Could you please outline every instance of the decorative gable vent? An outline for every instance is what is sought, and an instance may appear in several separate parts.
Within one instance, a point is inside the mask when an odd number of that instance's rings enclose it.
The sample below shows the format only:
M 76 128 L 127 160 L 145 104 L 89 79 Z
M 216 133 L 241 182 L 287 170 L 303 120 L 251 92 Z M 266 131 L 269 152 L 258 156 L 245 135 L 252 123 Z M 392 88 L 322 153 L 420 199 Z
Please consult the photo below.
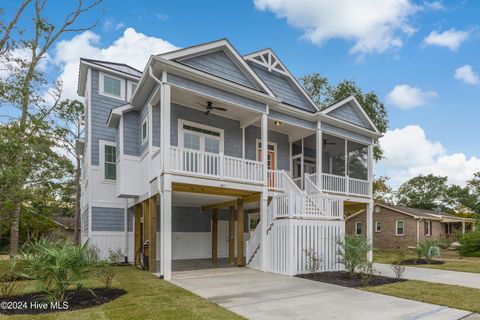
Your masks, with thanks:
M 282 64 L 269 49 L 264 50 L 244 57 L 248 60 L 256 63 L 266 68 L 271 72 L 273 70 L 285 75 L 289 76 L 289 74 L 286 70 L 286 69 Z

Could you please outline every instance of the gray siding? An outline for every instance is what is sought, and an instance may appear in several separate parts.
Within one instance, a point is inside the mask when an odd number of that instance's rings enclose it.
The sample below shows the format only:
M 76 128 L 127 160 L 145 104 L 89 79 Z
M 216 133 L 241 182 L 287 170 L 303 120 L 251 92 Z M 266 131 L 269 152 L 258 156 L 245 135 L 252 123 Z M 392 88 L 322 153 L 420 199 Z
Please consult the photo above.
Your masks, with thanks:
M 276 120 L 294 125 L 299 126 L 313 130 L 316 129 L 316 122 L 306 120 L 282 113 L 278 112 L 274 110 L 269 110 L 269 115 L 267 116 L 271 119 Z
M 140 129 L 139 126 L 139 117 L 138 112 L 134 111 L 130 111 L 130 112 L 123 114 L 123 132 L 124 154 L 128 155 L 137 156 L 139 155 L 140 136 L 139 133 Z
M 266 105 L 257 101 L 242 97 L 232 93 L 209 86 L 204 84 L 181 77 L 173 74 L 168 74 L 168 82 L 175 85 L 188 89 L 192 90 L 214 97 L 221 99 L 247 107 L 254 109 L 258 111 L 265 112 L 266 110 Z
M 92 207 L 92 231 L 124 231 L 124 209 L 118 208 L 96 207 Z
M 139 154 L 141 155 L 148 148 L 149 142 L 150 137 L 147 135 L 147 139 L 142 144 L 142 124 L 144 120 L 148 117 L 149 110 L 148 105 L 146 105 L 140 110 L 139 119 L 139 126 L 138 124 L 139 130 L 138 132 L 140 144 L 139 149 Z
M 127 230 L 128 232 L 132 232 L 133 230 L 133 221 L 135 213 L 134 212 L 134 207 L 131 207 L 127 209 Z
M 348 138 L 354 139 L 360 142 L 367 144 L 372 144 L 372 139 L 369 137 L 356 133 L 325 123 L 322 122 L 322 131 L 323 131 L 342 136 Z
M 224 130 L 224 151 L 225 155 L 237 157 L 241 157 L 242 153 L 242 143 L 241 130 L 239 121 L 212 114 L 207 116 L 201 111 L 172 103 L 171 110 L 171 144 L 178 147 L 178 119 L 181 119 L 201 124 L 207 125 Z
M 88 207 L 82 214 L 82 233 L 86 234 L 87 232 L 88 234 Z
M 274 131 L 268 130 L 268 141 L 272 142 L 277 144 L 277 148 L 276 153 L 277 161 L 276 168 L 279 170 L 283 170 L 290 171 L 290 159 L 289 155 L 290 145 L 288 139 L 288 135 L 284 134 Z M 245 129 L 245 158 L 252 160 L 257 160 L 256 139 L 261 139 L 261 128 L 256 126 L 250 126 Z
M 227 55 L 223 50 L 219 50 L 221 51 L 212 52 L 202 55 L 184 60 L 180 61 L 182 63 L 206 72 L 237 83 L 255 89 L 255 87 L 252 83 Z
M 116 159 L 118 163 L 119 159 L 120 147 L 120 129 L 118 125 L 116 128 L 115 136 L 116 138 Z
M 211 232 L 211 212 L 207 213 L 201 212 L 199 207 L 194 207 L 172 206 L 172 232 Z M 226 209 L 219 210 L 218 219 L 221 220 L 228 220 L 228 210 Z M 244 228 L 245 232 L 248 232 L 248 215 L 246 212 L 244 215 Z
M 153 106 L 152 111 L 152 125 L 153 133 L 152 142 L 153 146 L 161 147 L 160 146 L 160 138 L 161 122 L 160 105 L 158 104 L 155 106 Z
M 252 68 L 265 83 L 275 95 L 285 103 L 308 111 L 316 111 L 315 107 L 311 104 L 301 91 L 297 88 L 295 86 L 288 77 L 277 72 L 273 71 L 269 71 L 265 68 L 255 63 L 251 62 L 249 63 Z
M 348 104 L 343 105 L 328 113 L 329 115 L 340 119 L 357 125 L 368 129 L 372 129 L 370 125 L 362 118 L 350 103 L 346 103 Z
M 90 100 L 91 115 L 91 159 L 92 165 L 99 165 L 99 139 L 114 142 L 115 142 L 116 129 L 107 127 L 106 122 L 111 109 L 119 106 L 125 104 L 125 100 L 121 100 L 107 97 L 99 94 L 99 70 L 91 70 L 91 102 Z

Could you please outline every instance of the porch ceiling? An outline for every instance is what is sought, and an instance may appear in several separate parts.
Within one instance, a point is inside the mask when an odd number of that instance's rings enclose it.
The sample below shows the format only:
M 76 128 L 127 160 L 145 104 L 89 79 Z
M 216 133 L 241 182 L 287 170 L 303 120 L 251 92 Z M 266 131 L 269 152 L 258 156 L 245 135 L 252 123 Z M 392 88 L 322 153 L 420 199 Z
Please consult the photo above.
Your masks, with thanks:
M 230 196 L 226 196 L 207 194 L 194 193 L 184 192 L 172 192 L 172 205 L 177 206 L 202 206 L 209 205 L 213 203 L 217 203 L 222 202 L 235 200 L 237 198 Z
M 316 131 L 309 129 L 293 125 L 288 123 L 282 122 L 276 124 L 277 121 L 269 118 L 268 121 L 268 129 L 274 131 L 279 132 L 285 134 L 289 136 L 289 141 L 293 142 L 297 140 L 309 136 Z M 261 122 L 262 121 L 258 120 L 253 124 L 259 127 L 261 126 Z
M 247 126 L 259 119 L 261 115 L 259 112 L 246 108 L 221 100 L 195 93 L 175 87 L 172 87 L 171 92 L 171 99 L 172 103 L 176 103 L 184 106 L 199 110 L 204 112 L 206 109 L 207 101 L 212 101 L 214 107 L 222 107 L 228 110 L 226 111 L 211 110 L 211 114 L 220 116 L 240 121 L 240 126 L 244 125 Z

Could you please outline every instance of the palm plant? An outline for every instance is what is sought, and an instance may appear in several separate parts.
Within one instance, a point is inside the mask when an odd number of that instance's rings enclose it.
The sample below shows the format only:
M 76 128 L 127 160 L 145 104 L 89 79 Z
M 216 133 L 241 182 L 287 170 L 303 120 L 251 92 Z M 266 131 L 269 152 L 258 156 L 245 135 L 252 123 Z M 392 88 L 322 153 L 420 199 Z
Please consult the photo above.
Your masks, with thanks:
M 440 250 L 436 240 L 431 240 L 427 239 L 418 242 L 416 247 L 415 250 L 418 259 L 420 259 L 424 257 L 427 263 L 428 264 L 429 264 L 434 256 L 439 256 L 440 254 Z
M 368 243 L 366 238 L 362 237 L 354 236 L 350 236 L 346 235 L 344 240 L 337 241 L 337 255 L 339 263 L 343 264 L 349 276 L 352 277 L 354 276 L 356 271 L 362 269 L 362 270 L 368 267 L 368 263 L 367 254 L 371 247 Z

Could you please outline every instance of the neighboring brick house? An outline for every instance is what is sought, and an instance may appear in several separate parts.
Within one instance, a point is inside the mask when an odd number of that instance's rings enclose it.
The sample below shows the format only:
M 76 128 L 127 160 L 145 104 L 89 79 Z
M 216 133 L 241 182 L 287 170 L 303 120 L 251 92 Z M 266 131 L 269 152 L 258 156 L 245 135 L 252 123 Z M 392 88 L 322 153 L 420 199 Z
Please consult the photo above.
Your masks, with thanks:
M 380 204 L 374 205 L 373 220 L 373 244 L 374 248 L 383 249 L 404 249 L 416 245 L 417 242 L 426 239 L 453 239 L 456 232 L 469 232 L 473 227 L 474 219 L 463 218 L 440 212 L 431 211 L 406 207 Z M 365 210 L 361 210 L 345 218 L 346 224 L 346 234 L 366 236 L 366 219 Z

